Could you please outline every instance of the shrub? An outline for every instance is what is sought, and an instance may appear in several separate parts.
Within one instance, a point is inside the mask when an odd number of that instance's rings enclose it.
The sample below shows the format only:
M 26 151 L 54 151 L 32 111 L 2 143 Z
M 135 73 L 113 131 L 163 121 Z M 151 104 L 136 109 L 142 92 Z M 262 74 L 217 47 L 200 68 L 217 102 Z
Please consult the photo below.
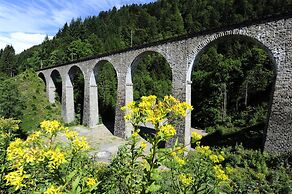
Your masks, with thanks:
M 223 168 L 220 164 L 224 159 L 222 155 L 217 155 L 211 151 L 209 147 L 201 146 L 198 141 L 203 137 L 193 132 L 193 141 L 198 143 L 195 152 L 186 157 L 187 152 L 186 148 L 176 144 L 170 148 L 159 148 L 161 142 L 167 141 L 174 137 L 176 133 L 175 126 L 181 118 L 185 116 L 193 107 L 170 96 L 165 96 L 163 100 L 159 101 L 156 96 L 149 96 L 143 97 L 139 103 L 133 102 L 122 109 L 127 111 L 126 120 L 132 123 L 134 129 L 128 143 L 120 150 L 118 154 L 109 167 L 107 172 L 102 179 L 105 183 L 100 192 L 115 193 L 159 193 L 163 192 L 176 193 L 193 193 L 193 191 L 200 193 L 214 190 L 220 190 L 220 184 L 229 180 Z M 147 145 L 143 142 L 139 143 L 138 133 L 140 124 L 150 122 L 154 127 L 156 132 L 154 136 L 148 138 L 151 145 L 150 152 L 143 152 Z M 189 158 L 196 159 L 189 162 Z
M 4 178 L 6 181 L 7 190 L 12 193 L 16 192 L 25 193 L 30 192 L 53 193 L 67 192 L 80 193 L 88 193 L 95 190 L 99 183 L 97 177 L 98 162 L 96 163 L 88 157 L 87 152 L 90 149 L 84 137 L 79 137 L 76 132 L 64 127 L 57 121 L 43 121 L 41 124 L 41 129 L 30 134 L 26 140 L 17 138 L 8 145 L 7 152 L 7 157 L 8 169 Z M 69 141 L 67 145 L 54 142 L 55 137 L 60 133 L 65 135 Z

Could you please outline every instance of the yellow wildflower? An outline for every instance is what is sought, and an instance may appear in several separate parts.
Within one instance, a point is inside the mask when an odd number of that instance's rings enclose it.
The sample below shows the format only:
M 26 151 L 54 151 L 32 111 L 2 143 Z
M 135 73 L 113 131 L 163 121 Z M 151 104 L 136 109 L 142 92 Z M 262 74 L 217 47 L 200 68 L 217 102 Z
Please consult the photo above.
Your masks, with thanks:
M 212 151 L 211 151 L 209 146 L 196 146 L 195 150 L 199 153 L 202 154 L 206 155 L 207 156 L 211 155 L 212 153 Z
M 57 168 L 62 164 L 66 162 L 67 162 L 65 158 L 65 157 L 64 153 L 60 152 L 57 148 L 56 150 L 49 150 L 43 154 L 46 156 L 44 157 L 48 158 L 49 162 L 48 163 L 48 167 L 51 169 L 55 169 Z
M 227 175 L 225 174 L 224 170 L 223 170 L 221 165 L 216 165 L 213 167 L 215 174 L 215 176 L 218 180 L 223 181 L 227 181 L 229 180 Z
M 24 146 L 24 141 L 18 138 L 16 138 L 13 142 L 12 141 L 7 149 L 7 158 L 9 161 L 13 161 L 13 167 L 17 168 L 18 167 L 23 166 L 21 165 L 25 162 L 24 161 L 23 157 L 25 153 Z
M 171 138 L 172 137 L 176 134 L 176 130 L 172 125 L 168 124 L 161 126 L 159 131 L 158 134 L 159 135 L 161 135 L 167 138 Z
M 215 163 L 219 163 L 220 162 L 218 156 L 215 154 L 211 154 L 209 157 L 212 162 Z
M 192 181 L 193 183 L 193 179 L 192 176 L 189 174 L 180 174 L 178 178 L 179 178 L 179 180 L 185 187 L 191 185 Z
M 42 132 L 39 131 L 35 132 L 28 136 L 28 138 L 26 140 L 27 143 L 31 143 L 37 141 L 35 140 L 39 139 L 40 135 L 41 137 L 41 133 Z
M 5 176 L 6 184 L 10 186 L 14 186 L 15 188 L 15 190 L 17 190 L 21 187 L 24 187 L 23 181 L 29 177 L 30 176 L 26 175 L 24 170 L 22 169 L 24 168 L 20 168 L 15 171 L 10 172 L 6 175 Z
M 192 141 L 195 142 L 196 142 L 202 139 L 202 135 L 201 135 L 195 131 L 193 131 L 192 134 Z
M 176 152 L 174 151 L 173 151 L 169 154 L 173 157 L 175 157 L 176 156 Z
M 222 156 L 224 155 L 219 154 L 218 156 L 219 162 L 221 162 L 225 160 L 226 159 Z
M 60 191 L 60 187 L 57 187 L 53 185 L 52 185 L 48 188 L 47 189 L 44 193 L 45 194 L 60 194 L 63 192 Z
M 76 131 L 66 130 L 65 132 L 66 138 L 72 141 L 72 140 L 78 136 L 78 133 Z
M 131 136 L 133 138 L 135 138 L 139 136 L 138 132 L 136 131 L 134 131 Z
M 185 165 L 186 161 L 183 159 L 177 156 L 174 156 L 174 160 L 181 166 Z
M 96 185 L 97 181 L 93 178 L 87 178 L 86 181 L 86 185 L 89 187 L 94 187 L 92 186 Z
M 53 134 L 59 131 L 65 130 L 65 129 L 61 124 L 59 121 L 54 120 L 52 121 L 45 120 L 43 121 L 42 121 L 40 125 L 42 130 L 43 130 L 47 133 L 49 134 Z
M 140 146 L 143 150 L 147 147 L 147 143 L 143 141 L 142 141 L 140 145 Z
M 90 147 L 87 142 L 85 137 L 78 137 L 72 141 L 73 145 L 73 149 L 78 151 L 80 150 L 85 150 L 83 151 L 88 150 L 90 149 Z

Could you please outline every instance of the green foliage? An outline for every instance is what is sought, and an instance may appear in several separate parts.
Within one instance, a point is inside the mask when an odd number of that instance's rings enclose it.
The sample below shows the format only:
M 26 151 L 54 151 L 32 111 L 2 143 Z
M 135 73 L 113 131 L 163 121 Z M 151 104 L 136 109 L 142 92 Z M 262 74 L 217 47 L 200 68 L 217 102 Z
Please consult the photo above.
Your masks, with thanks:
M 232 182 L 230 183 L 231 189 L 233 193 L 287 193 L 287 194 L 292 192 L 292 188 L 291 153 L 281 156 L 278 155 L 274 156 L 270 155 L 265 152 L 245 149 L 241 146 L 234 148 L 225 148 L 224 151 L 226 154 L 225 158 L 227 172 Z M 287 161 L 290 160 L 290 163 Z
M 192 76 L 192 104 L 197 111 L 192 115 L 192 125 L 199 128 L 205 129 L 209 132 L 213 132 L 218 131 L 222 134 L 228 134 L 237 132 L 244 128 L 250 127 L 264 122 L 265 124 L 268 110 L 268 103 L 270 103 L 271 90 L 275 76 L 272 67 L 272 62 L 265 51 L 251 42 L 243 40 L 231 40 L 226 41 L 220 40 L 209 46 L 201 55 L 198 60 L 194 65 L 194 70 Z
M 0 117 L 0 192 L 4 190 L 5 190 L 6 186 L 5 185 L 4 176 L 7 172 L 9 167 L 7 160 L 7 149 L 10 143 L 17 135 L 19 128 L 19 126 L 20 120 L 6 119 L 4 119 Z
M 170 66 L 164 57 L 156 53 L 151 54 L 147 55 L 140 60 L 137 66 L 133 68 L 132 77 L 133 75 L 134 100 L 139 100 L 142 96 L 155 95 L 161 99 L 165 96 L 171 94 L 172 84 L 172 72 Z
M 29 70 L 15 77 L 6 80 L 1 82 L 0 87 L 0 115 L 1 117 L 18 119 L 22 121 L 20 125 L 21 130 L 26 133 L 37 127 L 42 120 L 47 119 L 61 119 L 60 109 L 60 105 L 57 103 L 53 104 L 49 104 L 45 91 L 45 87 L 43 81 L 38 77 L 34 71 Z
M 101 64 L 96 73 L 96 77 L 98 89 L 98 95 L 99 111 L 102 118 L 103 122 L 112 121 L 114 120 L 116 103 L 117 93 L 117 77 L 116 72 L 113 66 L 108 62 L 104 63 L 106 64 Z
M 4 48 L 3 52 L 1 49 L 0 60 L 0 72 L 5 73 L 6 75 L 11 77 L 15 75 L 17 71 L 16 68 L 16 63 L 15 52 L 14 48 L 10 45 L 8 45 Z
M 191 110 L 191 106 L 185 103 L 182 103 L 170 96 L 165 96 L 163 100 L 158 100 L 156 96 L 144 96 L 139 103 L 132 102 L 122 109 L 128 112 L 125 119 L 133 124 L 134 129 L 128 143 L 120 150 L 109 167 L 107 172 L 102 177 L 101 182 L 104 182 L 101 192 L 112 193 L 193 193 L 204 193 L 216 190 L 216 192 L 221 191 L 221 185 L 228 181 L 228 177 L 225 174 L 221 165 L 219 165 L 224 159 L 221 154 L 216 155 L 206 146 L 200 146 L 198 142 L 202 137 L 198 134 L 193 134 L 193 140 L 197 143 L 196 152 L 186 157 L 187 151 L 184 147 L 180 147 L 177 143 L 171 148 L 158 148 L 163 141 L 167 141 L 174 137 L 176 131 L 174 127 L 177 123 L 177 120 L 185 116 L 187 112 Z M 149 152 L 144 151 L 148 145 L 143 141 L 139 144 L 139 126 L 149 121 L 154 127 L 156 133 L 147 139 L 151 145 Z
M 192 133 L 192 141 L 195 145 L 194 151 L 189 151 L 176 143 L 172 148 L 160 148 L 159 144 L 174 137 L 176 131 L 174 127 L 177 123 L 177 119 L 182 118 L 191 107 L 185 103 L 182 103 L 170 96 L 166 96 L 163 101 L 158 101 L 155 96 L 143 97 L 140 103 L 130 103 L 123 109 L 127 111 L 126 119 L 132 123 L 135 127 L 127 143 L 122 147 L 109 165 L 96 162 L 88 153 L 90 148 L 84 137 L 80 137 L 76 132 L 64 127 L 57 121 L 42 121 L 39 129 L 34 129 L 26 139 L 15 138 L 19 129 L 18 125 L 20 121 L 0 118 L 0 192 L 7 193 L 77 193 L 189 193 L 291 193 L 292 189 L 291 153 L 273 156 L 264 152 L 244 149 L 244 147 L 212 149 L 208 146 L 200 146 L 200 140 L 202 136 L 196 133 Z M 156 133 L 148 139 L 150 144 L 139 138 L 138 127 L 141 122 L 151 122 L 155 127 Z M 66 137 L 66 141 L 57 141 L 56 137 Z
M 6 183 L 1 185 L 1 192 L 5 190 L 8 193 L 13 193 L 17 192 L 22 193 L 32 192 L 49 194 L 47 193 L 58 193 L 62 191 L 65 193 L 87 193 L 94 192 L 98 184 L 96 176 L 98 175 L 98 168 L 101 166 L 90 159 L 87 153 L 89 147 L 84 137 L 79 137 L 76 131 L 71 131 L 67 128 L 63 127 L 58 121 L 43 121 L 40 125 L 42 129 L 33 131 L 25 140 L 17 138 L 13 141 L 10 138 L 5 150 L 6 154 L 3 162 L 6 166 L 6 170 L 1 173 L 1 184 L 4 178 Z M 6 120 L 0 120 L 0 125 L 3 133 L 8 134 L 3 128 L 7 128 L 5 123 L 12 123 L 14 128 L 7 126 L 13 130 L 18 128 L 18 121 Z M 67 143 L 60 144 L 56 141 L 56 136 L 62 134 L 67 137 Z

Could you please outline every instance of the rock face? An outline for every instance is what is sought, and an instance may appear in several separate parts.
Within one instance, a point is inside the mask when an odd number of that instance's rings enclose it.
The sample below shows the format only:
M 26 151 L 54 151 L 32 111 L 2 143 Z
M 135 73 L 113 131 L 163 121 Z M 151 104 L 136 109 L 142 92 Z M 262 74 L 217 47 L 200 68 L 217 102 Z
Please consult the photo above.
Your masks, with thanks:
M 271 103 L 268 126 L 266 132 L 265 150 L 272 152 L 285 152 L 292 148 L 292 45 L 292 18 L 283 18 L 278 20 L 259 23 L 246 26 L 240 26 L 223 30 L 201 33 L 193 36 L 160 42 L 153 44 L 100 56 L 86 60 L 74 62 L 60 66 L 51 67 L 37 71 L 45 76 L 46 82 L 47 94 L 51 102 L 54 102 L 54 97 L 55 87 L 50 74 L 55 70 L 60 73 L 62 80 L 62 114 L 65 122 L 72 122 L 74 119 L 74 106 L 72 82 L 70 78 L 71 69 L 76 67 L 80 69 L 84 76 L 85 83 L 84 106 L 84 116 L 83 123 L 91 127 L 98 123 L 98 102 L 97 87 L 95 77 L 97 67 L 106 61 L 110 62 L 116 71 L 118 81 L 116 114 L 114 135 L 121 137 L 127 137 L 130 133 L 132 126 L 124 121 L 124 112 L 121 111 L 121 107 L 133 100 L 133 88 L 131 71 L 138 63 L 143 56 L 151 52 L 160 53 L 169 63 L 172 70 L 172 92 L 173 96 L 183 101 L 191 103 L 191 74 L 194 64 L 204 50 L 212 43 L 219 40 L 233 38 L 241 38 L 250 40 L 263 47 L 274 61 L 274 68 L 277 75 Z M 188 115 L 178 128 L 177 136 L 179 140 L 187 145 L 190 141 L 190 115 Z

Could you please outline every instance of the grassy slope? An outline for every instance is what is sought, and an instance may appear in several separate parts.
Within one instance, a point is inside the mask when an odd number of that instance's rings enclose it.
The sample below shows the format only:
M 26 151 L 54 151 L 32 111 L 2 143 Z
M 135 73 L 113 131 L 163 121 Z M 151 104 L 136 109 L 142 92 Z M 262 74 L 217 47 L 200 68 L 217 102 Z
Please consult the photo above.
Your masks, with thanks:
M 50 104 L 47 97 L 46 98 L 45 86 L 44 82 L 39 78 L 35 72 L 31 70 L 28 70 L 23 73 L 17 76 L 6 81 L 14 82 L 17 88 L 10 88 L 13 90 L 18 90 L 19 94 L 19 98 L 21 98 L 22 105 L 16 104 L 16 106 L 21 106 L 23 107 L 21 111 L 22 115 L 19 119 L 23 120 L 20 126 L 24 131 L 29 131 L 37 128 L 42 120 L 47 119 L 54 119 L 61 120 L 61 108 L 59 103 L 54 104 Z

